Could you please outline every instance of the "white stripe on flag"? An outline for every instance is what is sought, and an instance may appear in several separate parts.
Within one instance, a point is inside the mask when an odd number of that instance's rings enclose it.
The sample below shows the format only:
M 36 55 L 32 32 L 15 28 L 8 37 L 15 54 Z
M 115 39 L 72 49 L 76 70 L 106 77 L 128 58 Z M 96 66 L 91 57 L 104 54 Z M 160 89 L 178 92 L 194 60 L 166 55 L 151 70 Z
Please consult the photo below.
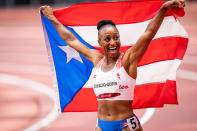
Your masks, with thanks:
M 136 82 L 136 85 L 146 84 L 148 83 L 161 82 L 165 82 L 167 80 L 175 80 L 176 78 L 176 73 L 177 69 L 181 62 L 181 60 L 177 59 L 173 60 L 168 60 L 154 63 L 142 66 L 141 66 L 137 68 L 138 74 Z
M 127 46 L 131 44 L 135 44 L 137 40 L 142 34 L 145 30 L 150 20 L 147 21 L 138 23 L 131 24 L 117 25 L 117 27 L 120 33 L 121 45 L 123 46 Z M 177 36 L 184 37 L 188 37 L 188 35 L 187 33 L 177 20 L 175 20 L 173 16 L 167 16 L 169 17 L 165 17 L 163 22 L 155 37 L 153 38 L 155 39 L 163 37 Z M 96 26 L 73 26 L 74 30 L 87 42 L 93 46 L 99 46 L 98 41 L 97 43 L 98 37 L 98 32 L 96 28 Z
M 168 60 L 154 63 L 142 66 L 141 66 L 137 68 L 138 74 L 136 82 L 136 85 L 146 84 L 150 83 L 161 82 L 165 82 L 167 80 L 175 80 L 176 78 L 176 73 L 177 69 L 179 66 L 181 62 L 181 60 L 177 59 L 173 60 Z M 91 88 L 93 86 L 92 83 L 91 76 L 90 78 L 86 84 L 85 83 L 84 88 Z

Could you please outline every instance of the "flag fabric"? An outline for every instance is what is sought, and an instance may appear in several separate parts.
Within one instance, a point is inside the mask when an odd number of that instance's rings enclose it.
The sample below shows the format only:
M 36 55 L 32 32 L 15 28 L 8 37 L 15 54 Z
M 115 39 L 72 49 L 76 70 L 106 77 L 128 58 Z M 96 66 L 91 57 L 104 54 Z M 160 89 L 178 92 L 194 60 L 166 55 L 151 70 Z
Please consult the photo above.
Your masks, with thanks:
M 167 14 L 158 32 L 151 42 L 146 52 L 138 64 L 137 72 L 138 72 L 134 93 L 133 108 L 163 107 L 166 104 L 178 104 L 176 88 L 176 72 L 182 60 L 186 50 L 188 42 L 188 34 L 180 24 L 176 18 L 184 15 L 184 9 L 176 9 L 174 10 L 168 10 Z M 158 11 L 164 2 L 160 1 L 122 1 L 120 2 L 107 2 L 85 3 L 75 5 L 54 11 L 54 14 L 59 21 L 67 28 L 84 44 L 93 49 L 96 49 L 102 51 L 97 41 L 98 39 L 98 33 L 96 27 L 99 20 L 108 19 L 114 21 L 120 33 L 121 46 L 120 51 L 123 52 L 134 45 L 139 37 L 140 37 L 145 30 L 148 24 Z M 49 59 L 53 75 L 54 83 L 57 95 L 57 101 L 59 109 L 63 112 L 72 111 L 97 111 L 97 101 L 93 89 L 91 78 L 91 73 L 93 66 L 93 64 L 72 48 L 67 45 L 61 38 L 53 25 L 48 19 L 41 15 Z

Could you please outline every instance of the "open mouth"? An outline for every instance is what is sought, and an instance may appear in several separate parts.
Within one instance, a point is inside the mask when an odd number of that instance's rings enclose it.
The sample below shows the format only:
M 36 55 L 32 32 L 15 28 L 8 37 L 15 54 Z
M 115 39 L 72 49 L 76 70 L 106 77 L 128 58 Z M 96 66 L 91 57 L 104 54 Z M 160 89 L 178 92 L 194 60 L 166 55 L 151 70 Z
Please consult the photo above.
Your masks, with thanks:
M 117 49 L 117 47 L 111 47 L 107 49 L 110 51 L 116 51 Z

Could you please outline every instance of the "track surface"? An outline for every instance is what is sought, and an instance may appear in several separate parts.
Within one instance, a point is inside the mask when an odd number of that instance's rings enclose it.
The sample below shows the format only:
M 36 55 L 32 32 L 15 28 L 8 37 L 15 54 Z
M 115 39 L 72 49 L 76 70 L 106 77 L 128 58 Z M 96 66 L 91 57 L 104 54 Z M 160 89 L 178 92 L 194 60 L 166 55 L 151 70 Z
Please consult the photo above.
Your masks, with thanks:
M 0 75 L 5 74 L 12 76 L 15 76 L 20 79 L 26 79 L 35 81 L 35 82 L 44 84 L 52 88 L 52 82 L 45 45 L 43 33 L 38 12 L 38 8 L 15 8 L 13 9 L 0 9 Z M 143 125 L 145 131 L 197 131 L 197 120 L 196 116 L 197 112 L 197 107 L 196 103 L 197 95 L 197 23 L 196 25 L 197 17 L 197 2 L 187 3 L 186 12 L 186 17 L 179 19 L 189 34 L 189 46 L 177 76 L 177 86 L 179 102 L 179 105 L 168 105 L 163 108 L 157 108 L 150 120 Z M 27 88 L 18 88 L 24 86 L 31 86 L 29 83 L 20 81 L 18 84 L 13 84 L 14 80 L 9 78 L 10 82 L 2 82 L 0 76 L 0 131 L 18 131 L 26 129 L 46 116 L 51 111 L 54 104 L 47 96 L 35 91 L 33 91 Z M 96 112 L 83 112 L 76 113 L 66 113 L 62 114 L 53 122 L 41 130 L 44 131 L 64 130 L 69 131 L 91 131 L 94 129 L 96 122 Z M 136 114 L 140 117 L 144 115 L 145 110 L 135 110 Z M 191 71 L 189 72 L 183 72 L 183 70 Z

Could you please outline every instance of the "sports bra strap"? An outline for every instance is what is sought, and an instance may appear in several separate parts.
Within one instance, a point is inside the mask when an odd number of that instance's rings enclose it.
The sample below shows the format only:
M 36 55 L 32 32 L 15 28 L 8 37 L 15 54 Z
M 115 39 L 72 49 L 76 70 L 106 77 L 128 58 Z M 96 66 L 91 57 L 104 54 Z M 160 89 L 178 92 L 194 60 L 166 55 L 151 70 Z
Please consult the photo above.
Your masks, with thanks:
M 121 53 L 121 54 L 118 59 L 116 66 L 117 69 L 120 69 L 122 66 L 122 58 L 124 54 L 125 53 Z
M 103 62 L 105 58 L 105 55 L 97 64 L 95 68 L 98 69 L 99 69 L 99 68 Z
M 117 69 L 120 69 L 122 66 L 122 61 L 121 61 L 124 54 L 125 53 L 121 53 L 118 59 L 116 66 Z M 99 69 L 99 68 L 102 64 L 104 62 L 105 56 L 97 63 L 97 64 L 95 68 L 98 69 Z

